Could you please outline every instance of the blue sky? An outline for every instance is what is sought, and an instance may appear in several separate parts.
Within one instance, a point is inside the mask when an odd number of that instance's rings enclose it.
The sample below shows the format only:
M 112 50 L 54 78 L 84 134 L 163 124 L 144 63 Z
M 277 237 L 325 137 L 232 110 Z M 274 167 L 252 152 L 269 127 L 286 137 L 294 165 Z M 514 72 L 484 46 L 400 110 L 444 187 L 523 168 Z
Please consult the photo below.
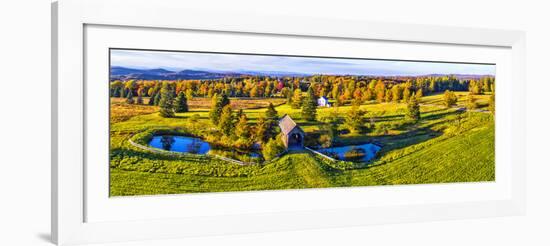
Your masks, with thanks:
M 144 69 L 162 68 L 174 71 L 178 71 L 186 69 L 214 71 L 228 71 L 235 72 L 244 71 L 267 72 L 286 72 L 306 74 L 360 75 L 415 75 L 438 74 L 462 74 L 495 75 L 495 65 L 470 64 L 432 62 L 393 61 L 356 59 L 332 58 L 291 57 L 281 56 L 254 55 L 216 54 L 208 53 L 174 52 L 131 50 L 111 50 L 111 66 L 119 66 Z

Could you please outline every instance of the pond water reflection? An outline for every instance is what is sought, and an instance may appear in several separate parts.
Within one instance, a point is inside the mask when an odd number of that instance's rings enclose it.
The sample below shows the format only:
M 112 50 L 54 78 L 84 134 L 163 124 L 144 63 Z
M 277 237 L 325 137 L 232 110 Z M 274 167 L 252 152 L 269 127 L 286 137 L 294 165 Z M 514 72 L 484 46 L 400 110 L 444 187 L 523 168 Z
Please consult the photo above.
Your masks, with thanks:
M 198 138 L 192 137 L 181 136 L 165 135 L 161 135 L 157 136 L 154 136 L 148 144 L 152 147 L 157 148 L 169 151 L 179 152 L 183 153 L 202 154 L 206 154 L 211 148 L 210 144 Z
M 170 151 L 182 153 L 201 154 L 207 154 L 209 151 L 212 154 L 241 160 L 243 156 L 247 156 L 250 158 L 255 158 L 257 159 L 263 156 L 259 153 L 250 151 L 231 149 L 232 150 L 224 149 L 215 149 L 210 143 L 206 142 L 199 138 L 186 136 L 166 135 L 158 135 L 153 137 L 149 143 L 149 146 L 156 148 L 165 150 Z
M 334 147 L 324 148 L 317 150 L 322 153 L 340 160 L 352 161 L 357 162 L 363 162 L 368 161 L 374 158 L 376 154 L 381 148 L 381 147 L 375 144 L 369 143 L 358 145 L 351 145 Z

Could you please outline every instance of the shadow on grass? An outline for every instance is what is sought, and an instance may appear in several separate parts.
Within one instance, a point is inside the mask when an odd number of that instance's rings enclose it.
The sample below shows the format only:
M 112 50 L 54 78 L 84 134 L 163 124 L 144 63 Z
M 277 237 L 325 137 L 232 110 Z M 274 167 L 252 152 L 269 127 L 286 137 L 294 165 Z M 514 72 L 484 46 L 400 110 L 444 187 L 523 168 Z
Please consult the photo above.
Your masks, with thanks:
M 324 125 L 325 123 L 318 121 L 313 121 L 309 122 L 305 121 L 300 121 L 297 123 L 300 127 L 315 126 Z
M 376 123 L 377 122 L 385 122 L 399 120 L 403 119 L 404 115 L 402 114 L 397 114 L 397 115 L 379 116 L 374 117 Z
M 448 109 L 436 109 L 434 110 L 422 112 L 423 115 L 427 115 L 429 116 L 425 117 L 426 120 L 433 119 L 437 119 L 437 117 L 442 118 L 453 112 L 449 112 Z M 380 123 L 388 122 L 392 122 L 397 120 L 401 120 L 403 119 L 405 115 L 403 114 L 397 114 L 393 115 L 389 115 L 379 116 L 374 116 L 375 122 L 382 122 Z M 371 117 L 367 117 L 368 120 Z
M 390 151 L 407 147 L 413 145 L 418 144 L 437 137 L 438 137 L 444 134 L 438 131 L 433 130 L 429 127 L 424 127 L 400 134 L 386 136 L 374 137 L 375 141 L 382 144 L 383 146 L 379 153 L 380 156 Z
M 443 118 L 447 116 L 457 114 L 457 112 L 455 111 L 449 111 L 448 109 L 444 109 L 442 110 L 438 110 L 427 112 L 422 116 L 422 120 L 438 120 Z M 434 113 L 432 112 L 437 112 L 440 111 L 446 111 L 442 113 Z M 429 115 L 426 115 L 427 114 Z

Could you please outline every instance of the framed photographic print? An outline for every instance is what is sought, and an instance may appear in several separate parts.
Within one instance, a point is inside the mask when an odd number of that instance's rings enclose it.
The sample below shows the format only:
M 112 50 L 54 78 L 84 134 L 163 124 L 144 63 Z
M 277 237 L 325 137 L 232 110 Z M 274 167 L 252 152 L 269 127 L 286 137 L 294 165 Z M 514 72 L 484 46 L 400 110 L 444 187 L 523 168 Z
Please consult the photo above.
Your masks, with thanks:
M 495 180 L 494 98 L 496 65 L 492 63 L 463 63 L 274 55 L 123 49 L 112 47 L 109 51 L 110 143 L 110 196 L 174 194 L 180 193 L 267 190 L 460 182 L 490 182 Z
M 58 244 L 102 242 L 362 225 L 522 214 L 524 209 L 524 33 L 512 31 L 304 18 L 300 17 L 262 18 L 262 22 L 251 22 L 255 15 L 204 15 L 197 11 L 183 15 L 177 15 L 186 5 L 178 2 L 131 1 L 132 11 L 123 11 L 126 2 L 62 0 L 54 3 L 52 72 L 53 102 L 52 235 Z

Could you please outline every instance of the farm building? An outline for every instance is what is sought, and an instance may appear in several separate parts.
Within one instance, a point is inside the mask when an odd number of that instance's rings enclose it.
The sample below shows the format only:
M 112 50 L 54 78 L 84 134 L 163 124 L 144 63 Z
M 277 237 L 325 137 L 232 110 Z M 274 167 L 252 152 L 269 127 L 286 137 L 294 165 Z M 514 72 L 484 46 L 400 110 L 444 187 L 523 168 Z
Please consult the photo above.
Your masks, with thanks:
M 319 107 L 330 107 L 330 102 L 329 104 L 328 98 L 327 98 L 323 96 L 319 98 L 318 98 L 317 102 Z
M 290 116 L 284 115 L 279 121 L 279 126 L 281 130 L 281 139 L 283 143 L 287 149 L 294 147 L 302 148 L 304 144 L 305 132 L 294 122 Z

